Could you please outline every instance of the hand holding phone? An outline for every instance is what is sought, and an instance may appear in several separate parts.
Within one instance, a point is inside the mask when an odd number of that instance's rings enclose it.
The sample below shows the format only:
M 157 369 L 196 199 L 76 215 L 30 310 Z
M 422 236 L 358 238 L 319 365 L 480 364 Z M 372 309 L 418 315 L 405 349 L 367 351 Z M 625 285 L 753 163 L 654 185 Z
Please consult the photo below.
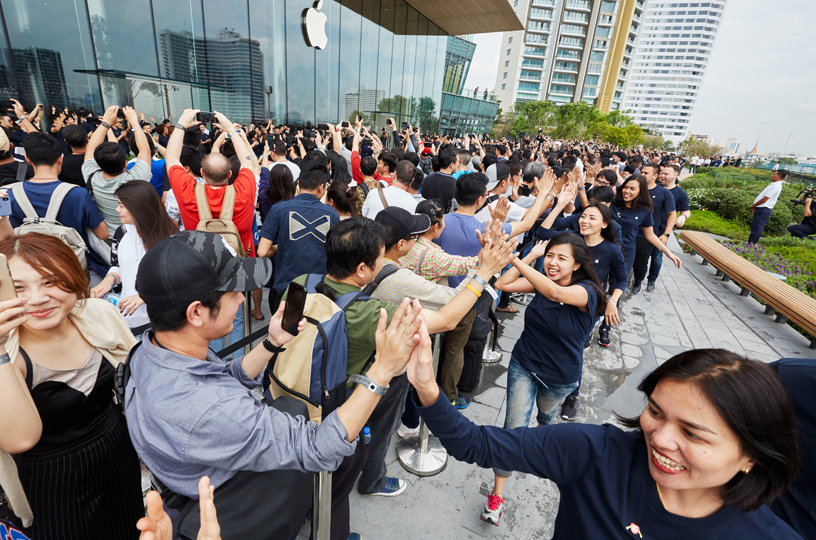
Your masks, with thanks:
M 280 326 L 283 331 L 293 336 L 299 335 L 299 324 L 303 318 L 303 314 L 308 291 L 302 286 L 292 281 L 289 286 L 286 300 Z

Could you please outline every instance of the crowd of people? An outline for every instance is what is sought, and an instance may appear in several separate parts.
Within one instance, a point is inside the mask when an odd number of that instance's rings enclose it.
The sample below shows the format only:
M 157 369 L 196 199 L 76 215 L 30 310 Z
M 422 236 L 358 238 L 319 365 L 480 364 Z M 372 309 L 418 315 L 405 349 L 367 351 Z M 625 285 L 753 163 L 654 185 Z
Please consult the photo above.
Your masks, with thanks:
M 495 479 L 480 519 L 499 526 L 504 509 L 504 490 L 513 470 L 534 474 L 558 483 L 561 499 L 554 538 L 688 538 L 804 538 L 816 535 L 814 472 L 806 457 L 816 441 L 805 398 L 816 386 L 814 367 L 804 360 L 783 360 L 770 366 L 721 350 L 693 350 L 677 355 L 645 378 L 640 387 L 649 403 L 639 418 L 620 418 L 621 427 L 577 424 L 584 349 L 610 345 L 623 294 L 656 290 L 664 256 L 680 269 L 682 263 L 666 244 L 692 213 L 678 177 L 686 161 L 674 154 L 536 137 L 515 140 L 431 135 L 390 118 L 379 134 L 363 120 L 313 126 L 238 125 L 223 114 L 185 110 L 176 122 L 156 122 L 128 107 L 111 106 L 100 116 L 36 107 L 29 113 L 13 100 L 13 114 L 0 118 L 0 175 L 12 208 L 0 221 L 0 247 L 13 283 L 0 283 L 0 397 L 4 428 L 0 434 L 0 481 L 5 497 L 0 526 L 32 539 L 294 538 L 309 518 L 314 472 L 331 471 L 331 540 L 360 539 L 350 528 L 349 493 L 396 498 L 409 488 L 405 479 L 387 476 L 386 455 L 394 438 L 416 434 L 420 415 L 454 458 L 494 469 Z M 509 358 L 505 428 L 474 425 L 458 412 L 469 407 L 489 334 L 524 304 L 524 328 Z M 264 320 L 264 301 L 272 314 L 256 345 L 230 348 L 244 338 L 243 304 L 254 320 Z M 289 301 L 307 306 L 304 319 L 286 322 Z M 431 335 L 438 335 L 442 363 L 434 372 Z M 158 492 L 143 493 L 141 466 Z M 535 404 L 538 427 L 528 429 Z

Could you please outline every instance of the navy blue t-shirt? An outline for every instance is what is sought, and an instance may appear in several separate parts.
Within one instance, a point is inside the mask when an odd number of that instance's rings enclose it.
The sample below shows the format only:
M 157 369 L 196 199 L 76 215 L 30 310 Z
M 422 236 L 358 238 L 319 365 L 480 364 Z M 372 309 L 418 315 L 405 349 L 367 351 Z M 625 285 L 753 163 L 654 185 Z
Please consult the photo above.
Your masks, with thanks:
M 94 228 L 100 225 L 104 220 L 88 191 L 77 187 L 68 192 L 57 214 L 57 220 L 64 226 L 73 228 L 78 231 L 86 245 L 89 245 L 85 227 Z M 26 181 L 23 185 L 26 194 L 32 205 L 39 216 L 45 217 L 52 192 L 63 182 L 58 180 L 53 182 L 37 183 Z M 106 275 L 109 268 L 90 247 L 87 255 L 88 265 L 97 275 L 102 277 Z M 15 200 L 13 193 L 10 189 L 8 193 L 12 204 L 12 214 L 8 217 L 13 228 L 20 226 L 25 218 L 25 214 Z
M 690 205 L 688 195 L 683 189 L 678 187 L 673 188 L 668 191 L 672 194 L 675 201 L 676 211 L 681 212 L 686 211 L 690 211 Z
M 665 231 L 668 218 L 668 213 L 676 211 L 675 201 L 670 191 L 658 184 L 653 188 L 648 191 L 652 199 L 653 207 L 653 211 L 652 215 L 655 222 L 654 229 L 655 234 L 660 237 Z M 637 236 L 642 238 L 645 236 L 641 228 Z
M 813 405 L 813 396 L 816 391 L 816 360 L 804 358 L 784 358 L 769 364 L 779 375 L 786 387 L 793 403 L 799 436 L 800 468 L 797 478 L 771 506 L 774 513 L 790 525 L 805 538 L 816 539 L 816 463 L 813 459 L 816 455 L 816 410 Z
M 614 203 L 610 207 L 613 217 L 621 226 L 622 244 L 625 253 L 634 252 L 636 248 L 636 239 L 639 231 L 644 227 L 654 227 L 651 208 L 645 207 L 635 211 L 627 207 L 617 208 Z
M 649 471 L 647 447 L 641 432 L 623 431 L 615 426 L 567 423 L 509 430 L 493 426 L 476 426 L 452 406 L 442 391 L 440 397 L 433 405 L 418 409 L 431 431 L 455 459 L 480 466 L 523 472 L 549 479 L 558 485 L 560 496 L 559 510 L 555 523 L 553 540 L 603 539 L 608 540 L 732 540 L 801 540 L 800 536 L 765 506 L 754 512 L 744 512 L 732 506 L 725 506 L 713 514 L 703 518 L 688 518 L 669 513 L 661 504 L 655 482 Z
M 584 288 L 588 296 L 588 312 L 583 312 L 578 307 L 550 300 L 537 292 L 525 312 L 524 329 L 513 350 L 512 355 L 525 369 L 536 374 L 545 382 L 552 382 L 558 384 L 572 384 L 580 379 L 583 360 L 583 346 L 587 336 L 595 321 L 595 311 L 598 305 L 599 294 L 589 281 L 582 281 L 575 284 Z
M 301 193 L 296 197 L 287 201 L 282 201 L 272 206 L 262 226 L 260 237 L 268 239 L 278 246 L 276 258 L 277 267 L 275 271 L 274 283 L 273 287 L 281 296 L 293 278 L 301 275 L 311 273 L 326 274 L 326 257 L 325 246 L 326 236 L 331 226 L 339 222 L 339 214 L 331 207 L 320 202 L 312 193 Z
M 608 276 L 610 283 L 615 289 L 626 290 L 628 279 L 628 273 L 626 269 L 623 253 L 619 245 L 604 240 L 595 246 L 589 246 L 589 253 L 597 276 L 601 284 L 605 283 Z
M 560 217 L 556 219 L 553 225 L 549 230 L 539 226 L 536 232 L 536 236 L 544 240 L 548 240 L 560 232 L 567 231 L 575 232 L 576 234 L 580 234 L 580 230 L 579 221 L 581 214 L 576 212 L 566 217 Z M 614 232 L 616 241 L 621 244 L 621 226 L 615 221 L 613 221 Z

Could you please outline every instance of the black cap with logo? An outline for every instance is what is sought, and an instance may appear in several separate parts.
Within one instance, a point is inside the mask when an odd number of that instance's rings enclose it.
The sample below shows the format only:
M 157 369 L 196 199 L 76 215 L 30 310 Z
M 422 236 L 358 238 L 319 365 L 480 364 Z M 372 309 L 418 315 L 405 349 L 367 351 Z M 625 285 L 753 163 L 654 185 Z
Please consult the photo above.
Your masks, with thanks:
M 418 235 L 427 232 L 431 226 L 431 220 L 429 216 L 425 214 L 413 214 L 402 208 L 394 206 L 390 206 L 376 214 L 375 221 L 384 225 L 388 228 L 388 235 L 386 238 L 386 245 L 391 246 L 396 244 L 401 240 L 409 239 L 412 236 Z

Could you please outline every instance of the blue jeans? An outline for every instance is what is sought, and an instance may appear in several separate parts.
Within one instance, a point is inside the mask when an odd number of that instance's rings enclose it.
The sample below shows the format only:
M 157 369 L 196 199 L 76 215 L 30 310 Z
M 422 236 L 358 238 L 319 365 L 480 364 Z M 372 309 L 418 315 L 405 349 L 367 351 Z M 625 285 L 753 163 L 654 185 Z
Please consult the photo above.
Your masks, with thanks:
M 504 429 L 512 429 L 528 426 L 531 417 L 534 401 L 538 409 L 537 420 L 539 425 L 548 425 L 554 422 L 558 407 L 572 391 L 578 387 L 579 381 L 567 384 L 561 384 L 549 383 L 542 380 L 534 373 L 521 366 L 515 357 L 511 356 L 508 369 L 507 405 Z M 494 468 L 494 474 L 499 477 L 508 478 L 512 472 Z
M 244 337 L 243 330 L 243 303 L 239 308 L 236 314 L 236 320 L 234 321 L 233 328 L 229 335 L 230 340 L 230 344 L 234 344 Z M 210 341 L 209 347 L 216 352 L 218 352 L 225 348 L 225 337 Z M 244 349 L 242 348 L 230 354 L 233 360 L 240 360 L 244 355 Z
M 648 277 L 647 278 L 649 282 L 656 282 L 662 265 L 663 252 L 658 249 L 653 247 L 649 269 Z
M 791 225 L 786 230 L 794 237 L 804 238 L 811 235 L 816 234 L 816 227 L 812 227 L 806 224 L 797 224 Z

